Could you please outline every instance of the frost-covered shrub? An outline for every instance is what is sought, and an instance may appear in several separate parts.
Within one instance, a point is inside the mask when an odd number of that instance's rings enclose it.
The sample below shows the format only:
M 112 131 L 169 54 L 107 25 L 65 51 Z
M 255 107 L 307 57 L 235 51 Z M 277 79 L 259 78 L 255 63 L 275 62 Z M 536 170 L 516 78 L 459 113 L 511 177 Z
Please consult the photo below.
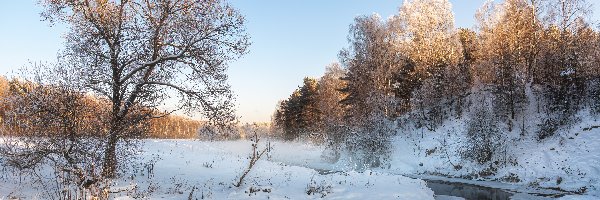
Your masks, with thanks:
M 79 91 L 72 86 L 64 84 L 43 84 L 42 74 L 35 77 L 35 81 L 21 80 L 11 80 L 6 96 L 0 99 L 3 106 L 2 120 L 0 120 L 0 152 L 0 168 L 15 171 L 24 176 L 24 181 L 32 181 L 31 187 L 45 191 L 43 198 L 50 199 L 83 199 L 89 197 L 101 197 L 106 195 L 110 188 L 106 178 L 102 173 L 102 165 L 107 147 L 107 132 L 110 119 L 107 107 L 107 102 Z M 118 163 L 117 168 L 120 176 L 137 158 L 136 154 L 140 135 L 146 131 L 147 123 L 136 123 L 122 126 L 123 140 L 117 143 L 115 153 L 118 159 L 127 161 Z M 132 113 L 124 119 L 134 122 L 142 112 L 137 108 L 132 108 Z
M 18 171 L 22 174 L 30 175 L 37 186 L 41 186 L 48 194 L 43 198 L 54 198 L 65 196 L 76 198 L 88 195 L 101 196 L 103 184 L 98 163 L 102 161 L 104 146 L 102 142 L 105 119 L 101 104 L 88 97 L 84 94 L 63 86 L 50 86 L 22 81 L 11 81 L 9 95 L 1 100 L 5 107 L 3 119 L 0 124 L 3 129 L 1 135 L 5 135 L 0 140 L 0 156 L 6 161 L 1 163 L 4 167 Z
M 326 197 L 328 194 L 332 192 L 332 188 L 333 188 L 330 184 L 324 181 L 319 182 L 321 183 L 317 183 L 317 181 L 313 179 L 315 177 L 313 177 L 307 187 L 306 192 L 307 195 L 319 195 L 321 199 L 322 198 Z
M 478 162 L 480 165 L 491 161 L 494 155 L 501 145 L 501 133 L 498 128 L 496 119 L 489 111 L 483 110 L 478 110 L 468 123 L 467 136 L 468 141 L 466 145 L 466 149 L 462 153 L 465 158 Z
M 330 144 L 332 145 L 327 145 L 321 155 L 321 159 L 328 162 L 333 163 L 337 162 L 340 158 L 341 155 L 340 152 L 341 147 L 338 145 Z
M 390 126 L 384 119 L 380 121 L 369 124 L 369 128 L 359 129 L 354 130 L 346 140 L 345 145 L 352 163 L 356 168 L 358 170 L 362 170 L 370 168 L 385 167 L 388 163 L 391 152 L 391 145 L 390 138 L 393 129 Z
M 539 127 L 539 129 L 537 134 L 538 138 L 536 139 L 541 140 L 542 140 L 553 135 L 557 131 L 559 127 L 559 123 L 557 120 L 553 119 L 545 119 L 543 123 L 538 125 Z
M 570 85 L 545 86 L 543 90 L 543 96 L 540 97 L 545 103 L 543 111 L 545 112 L 542 123 L 538 125 L 537 136 L 537 140 L 542 140 L 552 136 L 562 127 L 569 127 L 576 123 L 579 119 L 575 114 L 582 109 L 584 104 L 583 103 L 586 99 L 582 98 L 581 91 L 573 84 Z M 589 102 L 593 104 L 593 98 L 589 97 Z M 560 79 L 564 82 L 568 79 Z M 587 92 L 593 91 L 591 90 Z

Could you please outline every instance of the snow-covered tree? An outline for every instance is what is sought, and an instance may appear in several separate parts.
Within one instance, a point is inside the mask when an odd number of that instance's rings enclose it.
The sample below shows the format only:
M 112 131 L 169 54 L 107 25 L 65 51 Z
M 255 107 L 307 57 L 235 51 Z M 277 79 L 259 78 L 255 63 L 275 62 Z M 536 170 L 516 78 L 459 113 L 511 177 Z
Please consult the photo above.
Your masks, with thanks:
M 586 0 L 547 0 L 544 5 L 544 10 L 540 17 L 543 21 L 543 31 L 539 45 L 539 62 L 535 69 L 534 82 L 542 86 L 544 99 L 546 104 L 540 111 L 547 115 L 543 126 L 538 135 L 540 139 L 551 136 L 557 127 L 571 124 L 574 114 L 584 106 L 585 98 L 592 100 L 597 86 L 597 80 L 598 65 L 594 63 L 594 43 L 597 33 L 590 27 L 588 17 L 591 12 L 590 5 Z
M 117 161 L 115 154 L 117 143 L 123 138 L 122 131 L 123 127 L 135 122 L 126 120 L 132 108 L 138 106 L 155 108 L 169 98 L 176 98 L 180 100 L 178 106 L 186 111 L 198 111 L 212 122 L 225 123 L 235 120 L 232 104 L 233 96 L 227 83 L 227 62 L 245 53 L 249 44 L 244 27 L 244 17 L 225 2 L 220 0 L 195 1 L 188 0 L 44 0 L 42 2 L 46 9 L 43 15 L 52 22 L 57 21 L 68 24 L 70 30 L 66 36 L 66 48 L 60 57 L 61 67 L 71 69 L 79 78 L 79 84 L 85 86 L 85 90 L 103 96 L 111 101 L 111 117 L 104 160 L 102 161 L 104 175 L 108 177 L 115 176 Z
M 339 90 L 345 87 L 345 82 L 341 79 L 345 74 L 346 72 L 339 63 L 332 63 L 326 67 L 325 74 L 319 79 L 318 86 L 317 107 L 321 114 L 318 124 L 318 130 L 328 141 L 336 143 L 343 141 L 344 134 L 343 136 L 342 126 L 344 123 L 344 108 L 340 102 L 344 97 L 344 94 Z
M 533 74 L 532 69 L 536 62 L 537 46 L 540 25 L 533 12 L 532 5 L 523 0 L 508 0 L 500 4 L 494 4 L 490 0 L 478 11 L 477 15 L 479 31 L 480 47 L 479 56 L 482 58 L 478 64 L 479 75 L 484 75 L 478 78 L 480 81 L 490 81 L 495 87 L 495 104 L 496 113 L 502 121 L 506 121 L 511 131 L 516 115 L 525 101 L 525 85 Z M 485 73 L 486 71 L 492 74 Z
M 342 79 L 346 81 L 346 87 L 341 90 L 348 95 L 341 102 L 347 106 L 346 113 L 351 124 L 361 126 L 369 123 L 369 120 L 378 119 L 382 117 L 391 116 L 395 114 L 395 101 L 392 96 L 393 92 L 393 78 L 394 72 L 404 61 L 399 53 L 394 50 L 392 44 L 389 39 L 390 33 L 386 23 L 383 22 L 378 15 L 357 17 L 351 26 L 348 38 L 350 47 L 341 51 L 339 56 L 342 64 L 347 71 L 346 76 Z
M 447 76 L 453 74 L 460 74 L 457 67 L 462 58 L 462 47 L 454 23 L 454 17 L 452 11 L 452 6 L 448 0 L 411 0 L 405 2 L 400 8 L 398 14 L 391 19 L 390 23 L 392 39 L 396 52 L 401 52 L 406 53 L 408 58 L 414 65 L 414 72 L 412 76 L 416 76 L 422 83 L 411 102 L 412 106 L 419 109 L 421 114 L 422 124 L 432 129 L 439 125 L 444 118 L 444 108 L 443 104 L 450 102 L 448 96 L 455 92 L 450 90 L 453 79 Z
M 350 46 L 340 52 L 341 63 L 347 71 L 344 78 L 346 87 L 340 90 L 347 96 L 340 102 L 345 106 L 345 125 L 348 135 L 346 142 L 350 152 L 352 152 L 360 166 L 380 166 L 385 158 L 389 149 L 389 135 L 391 134 L 386 123 L 392 117 L 397 115 L 397 102 L 394 96 L 394 77 L 396 70 L 403 66 L 405 60 L 401 53 L 395 51 L 391 42 L 388 24 L 382 21 L 378 15 L 364 16 L 355 18 L 355 23 L 351 25 L 348 39 Z
M 458 63 L 461 56 L 460 52 L 462 51 L 456 32 L 454 24 L 454 17 L 451 3 L 447 0 L 406 0 L 401 7 L 397 15 L 393 17 L 390 23 L 393 31 L 394 45 L 399 52 L 406 52 L 409 58 L 415 62 L 417 66 L 417 71 L 424 74 L 424 78 L 432 76 L 436 73 L 436 67 L 443 65 L 452 65 Z

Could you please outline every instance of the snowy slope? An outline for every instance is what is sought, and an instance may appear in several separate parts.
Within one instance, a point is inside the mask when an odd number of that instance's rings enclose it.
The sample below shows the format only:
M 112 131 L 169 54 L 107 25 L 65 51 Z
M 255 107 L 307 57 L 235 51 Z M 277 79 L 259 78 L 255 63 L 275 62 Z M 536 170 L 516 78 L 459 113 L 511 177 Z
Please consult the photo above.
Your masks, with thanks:
M 390 169 L 379 169 L 385 172 L 410 175 L 421 174 L 477 180 L 498 181 L 504 183 L 504 186 L 493 186 L 502 188 L 523 190 L 544 189 L 565 191 L 573 193 L 583 193 L 600 198 L 600 130 L 598 119 L 590 116 L 587 111 L 583 111 L 578 114 L 579 122 L 572 126 L 559 129 L 555 135 L 541 141 L 529 136 L 520 137 L 518 131 L 506 133 L 507 140 L 506 151 L 500 152 L 497 159 L 501 160 L 504 156 L 514 162 L 499 168 L 491 175 L 482 175 L 482 173 L 489 169 L 489 164 L 481 165 L 465 159 L 460 155 L 466 140 L 465 134 L 467 126 L 464 118 L 447 120 L 444 124 L 435 131 L 430 131 L 418 129 L 398 129 L 398 136 L 393 138 L 393 151 Z

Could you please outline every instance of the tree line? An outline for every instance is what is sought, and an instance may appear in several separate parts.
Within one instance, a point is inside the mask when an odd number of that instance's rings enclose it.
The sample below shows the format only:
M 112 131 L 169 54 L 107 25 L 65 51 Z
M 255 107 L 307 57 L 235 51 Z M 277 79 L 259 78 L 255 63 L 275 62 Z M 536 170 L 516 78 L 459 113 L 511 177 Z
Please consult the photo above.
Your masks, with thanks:
M 348 47 L 339 52 L 339 73 L 332 77 L 329 71 L 320 79 L 304 78 L 304 84 L 287 99 L 280 102 L 273 116 L 273 125 L 287 139 L 295 139 L 303 136 L 318 135 L 330 144 L 351 141 L 351 146 L 371 152 L 387 145 L 391 127 L 404 125 L 400 121 L 410 121 L 415 127 L 435 131 L 445 120 L 475 113 L 494 123 L 505 124 L 508 132 L 519 131 L 524 133 L 525 113 L 532 106 L 537 107 L 536 112 L 543 116 L 543 122 L 533 134 L 539 141 L 553 135 L 558 127 L 568 125 L 574 121 L 576 112 L 587 110 L 597 115 L 600 111 L 600 34 L 589 18 L 591 14 L 591 4 L 584 0 L 509 0 L 499 3 L 488 1 L 476 13 L 476 29 L 455 28 L 451 3 L 446 0 L 407 0 L 400 7 L 398 13 L 386 20 L 377 15 L 358 16 L 350 26 L 348 37 Z M 481 130 L 471 128 L 474 141 L 484 136 Z M 379 158 L 372 158 L 376 164 Z
M 61 135 L 66 133 L 61 130 L 53 131 L 48 129 L 52 120 L 55 119 L 55 115 L 72 115 L 71 119 L 63 121 L 81 121 L 78 123 L 92 125 L 105 131 L 89 131 L 87 136 L 97 136 L 104 135 L 107 128 L 105 123 L 92 123 L 91 118 L 104 119 L 108 118 L 106 111 L 110 108 L 108 101 L 92 95 L 76 94 L 69 90 L 65 90 L 61 88 L 38 84 L 15 79 L 8 80 L 4 77 L 0 77 L 0 99 L 2 99 L 2 107 L 0 107 L 0 129 L 4 129 L 0 133 L 5 136 L 22 136 L 31 134 L 33 129 L 39 130 L 33 135 L 41 136 L 51 134 Z M 154 110 L 153 115 L 162 117 L 151 118 L 148 122 L 143 124 L 139 129 L 145 131 L 136 138 L 183 139 L 192 139 L 198 137 L 198 129 L 205 123 L 199 120 L 195 120 L 187 117 L 175 115 L 171 115 L 159 110 Z M 36 107 L 35 111 L 29 111 L 25 109 Z M 40 109 L 40 105 L 49 109 Z M 37 117 L 44 117 L 40 119 L 34 119 Z

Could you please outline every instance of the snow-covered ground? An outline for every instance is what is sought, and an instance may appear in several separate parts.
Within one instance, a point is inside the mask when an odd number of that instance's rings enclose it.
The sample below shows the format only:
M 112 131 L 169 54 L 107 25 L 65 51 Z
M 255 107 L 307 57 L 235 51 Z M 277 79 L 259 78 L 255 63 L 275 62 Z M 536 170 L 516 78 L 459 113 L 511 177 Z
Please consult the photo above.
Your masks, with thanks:
M 303 166 L 322 167 L 328 164 L 320 159 L 322 148 L 310 144 L 277 142 L 272 143 L 273 150 L 269 156 L 259 160 L 245 179 L 241 187 L 232 186 L 248 165 L 251 146 L 250 141 L 232 141 L 210 142 L 187 140 L 145 140 L 143 158 L 156 161 L 150 174 L 147 169 L 124 175 L 124 179 L 119 179 L 111 189 L 115 193 L 111 194 L 111 198 L 120 199 L 147 198 L 152 199 L 220 199 L 316 199 L 320 198 L 333 199 L 434 199 L 433 191 L 427 187 L 424 181 L 403 176 L 371 171 L 323 174 Z M 0 199 L 12 197 L 21 197 L 25 199 L 44 199 L 44 189 L 32 188 L 30 182 L 14 180 L 0 179 Z

